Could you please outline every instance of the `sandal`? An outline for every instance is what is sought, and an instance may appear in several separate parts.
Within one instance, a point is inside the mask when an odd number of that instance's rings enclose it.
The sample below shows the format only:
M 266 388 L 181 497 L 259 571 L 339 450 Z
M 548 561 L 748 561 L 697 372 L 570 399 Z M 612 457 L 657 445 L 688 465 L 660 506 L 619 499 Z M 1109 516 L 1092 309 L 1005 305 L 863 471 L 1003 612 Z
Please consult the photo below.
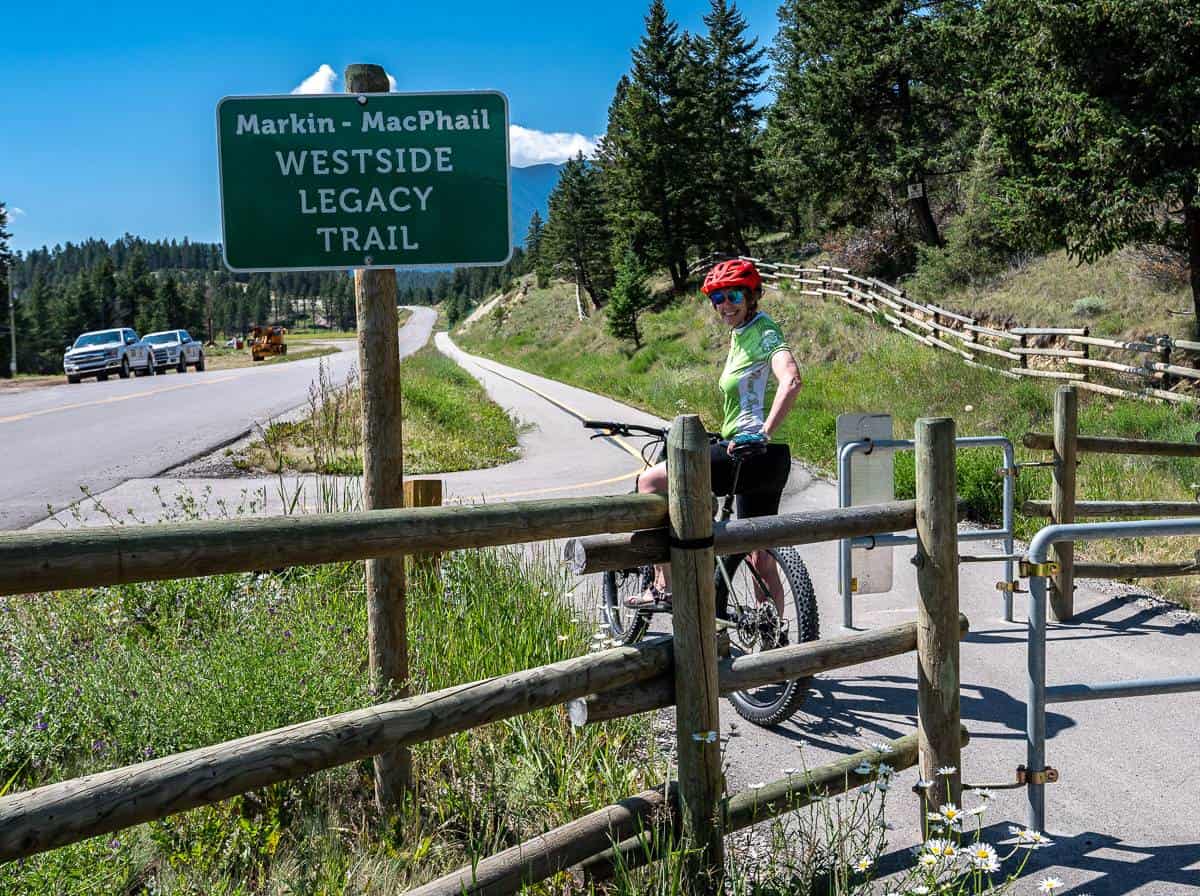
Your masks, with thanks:
M 671 592 L 660 588 L 653 583 L 648 586 L 646 590 L 638 594 L 629 595 L 624 602 L 626 608 L 641 611 L 670 611 L 672 597 Z

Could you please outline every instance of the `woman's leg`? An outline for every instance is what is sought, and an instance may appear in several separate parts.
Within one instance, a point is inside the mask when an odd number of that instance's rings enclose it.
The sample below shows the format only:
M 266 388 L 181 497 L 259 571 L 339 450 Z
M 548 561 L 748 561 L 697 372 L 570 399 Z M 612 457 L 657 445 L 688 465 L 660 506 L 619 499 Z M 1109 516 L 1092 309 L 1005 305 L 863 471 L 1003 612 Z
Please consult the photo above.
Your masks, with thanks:
M 667 491 L 667 474 L 665 462 L 660 462 L 641 473 L 638 479 L 637 490 L 639 494 L 654 494 L 665 495 Z M 669 564 L 656 564 L 654 585 L 662 591 L 670 591 L 670 575 Z

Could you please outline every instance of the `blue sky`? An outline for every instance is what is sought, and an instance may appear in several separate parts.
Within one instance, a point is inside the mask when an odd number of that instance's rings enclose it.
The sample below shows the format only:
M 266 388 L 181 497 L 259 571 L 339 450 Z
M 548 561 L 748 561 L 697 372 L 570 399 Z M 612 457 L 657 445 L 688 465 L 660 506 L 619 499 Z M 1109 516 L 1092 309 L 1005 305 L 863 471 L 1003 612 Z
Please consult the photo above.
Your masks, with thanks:
M 596 4 L 443 2 L 378 4 L 381 11 L 370 15 L 334 12 L 325 4 L 200 2 L 195 4 L 62 2 L 32 0 L 6 9 L 3 59 L 8 83 L 0 95 L 0 199 L 9 205 L 13 249 L 22 250 L 95 236 L 111 239 L 128 232 L 152 238 L 220 239 L 213 109 L 223 95 L 289 93 L 307 80 L 309 88 L 342 89 L 341 72 L 349 62 L 382 63 L 402 91 L 498 88 L 508 94 L 513 126 L 513 164 L 557 161 L 601 132 L 616 79 L 629 68 L 629 51 L 640 38 L 648 0 L 612 0 Z M 774 37 L 777 0 L 749 0 L 739 5 L 762 45 Z M 679 0 L 667 6 L 682 28 L 700 31 L 707 0 Z

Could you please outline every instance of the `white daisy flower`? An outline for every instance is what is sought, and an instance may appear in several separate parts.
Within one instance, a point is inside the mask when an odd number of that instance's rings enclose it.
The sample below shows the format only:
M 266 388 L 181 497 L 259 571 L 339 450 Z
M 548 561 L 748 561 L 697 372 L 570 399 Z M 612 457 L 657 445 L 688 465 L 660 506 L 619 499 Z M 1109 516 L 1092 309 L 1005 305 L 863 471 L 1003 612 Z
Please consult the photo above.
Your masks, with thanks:
M 767 784 L 764 782 L 757 782 L 750 785 L 752 789 L 756 790 L 764 788 Z
M 932 838 L 924 843 L 924 849 L 930 854 L 939 858 L 952 858 L 956 853 L 956 848 L 953 842 L 947 839 Z
M 785 776 L 792 776 L 798 773 L 798 770 L 794 768 L 787 768 L 782 771 Z
M 914 896 L 925 896 L 930 893 L 929 887 L 925 885 L 916 885 L 911 888 L 910 893 Z
M 919 779 L 915 786 L 920 789 L 925 789 L 927 790 L 933 787 L 935 782 L 931 780 Z
M 957 768 L 953 766 L 944 766 L 938 768 L 936 773 L 939 775 L 946 776 L 952 775 L 957 772 Z
M 857 766 L 854 770 L 856 774 L 863 775 L 871 774 L 874 770 L 874 767 L 868 762 L 864 762 Z
M 938 857 L 930 853 L 922 853 L 917 860 L 918 866 L 925 871 L 931 871 L 939 865 L 940 861 Z
M 1038 887 L 1039 892 L 1045 894 L 1051 894 L 1056 890 L 1061 888 L 1066 885 L 1060 879 L 1053 877 L 1048 877 L 1040 881 Z
M 883 777 L 891 776 L 896 770 L 890 765 L 886 763 L 880 763 L 877 770 L 879 775 Z
M 890 744 L 883 742 L 871 744 L 872 749 L 882 754 L 888 754 L 894 752 L 894 748 Z
M 864 873 L 869 870 L 872 864 L 872 859 L 865 856 L 858 859 L 858 860 L 854 865 L 855 870 L 860 873 Z
M 985 788 L 978 788 L 971 790 L 975 795 L 982 800 L 987 801 L 994 799 L 995 795 L 991 789 Z
M 964 812 L 951 802 L 940 806 L 937 814 L 944 823 L 951 826 L 962 823 Z
M 987 843 L 980 842 L 962 849 L 960 854 L 969 859 L 973 869 L 991 873 L 1000 870 L 1000 864 L 995 848 Z

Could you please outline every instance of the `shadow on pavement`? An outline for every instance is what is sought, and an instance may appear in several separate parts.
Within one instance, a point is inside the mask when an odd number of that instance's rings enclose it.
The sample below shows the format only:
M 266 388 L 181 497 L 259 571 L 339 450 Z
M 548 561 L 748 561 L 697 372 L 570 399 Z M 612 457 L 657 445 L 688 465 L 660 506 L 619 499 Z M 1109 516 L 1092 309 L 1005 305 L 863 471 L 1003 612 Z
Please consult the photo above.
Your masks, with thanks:
M 888 675 L 843 678 L 825 676 L 814 679 L 808 697 L 790 725 L 777 732 L 793 739 L 806 738 L 813 746 L 844 754 L 857 752 L 862 745 L 843 739 L 870 737 L 889 740 L 911 732 L 916 726 L 916 680 L 912 677 Z M 975 739 L 1025 740 L 1025 703 L 1000 689 L 972 684 L 962 684 L 960 697 L 961 717 Z M 1052 737 L 1077 724 L 1070 716 L 1047 710 L 1046 735 Z M 982 728 L 972 723 L 985 723 L 988 727 Z
M 1146 893 L 1167 894 L 1200 890 L 1200 842 L 1170 846 L 1138 846 L 1103 833 L 1086 832 L 1072 837 L 1059 837 L 1052 834 L 1053 846 L 1033 851 L 1017 879 L 1035 884 L 1043 877 L 1056 876 L 1072 878 L 1065 892 L 1089 894 L 1093 896 L 1117 896 L 1146 888 Z M 913 866 L 913 852 L 905 848 L 881 856 L 876 868 L 878 879 L 898 874 Z M 997 822 L 983 829 L 981 839 L 994 845 L 1003 857 L 1012 847 L 997 845 L 1012 838 L 1009 822 Z M 1005 870 L 1011 873 L 1019 865 L 1022 855 L 1018 854 L 1005 863 Z M 963 837 L 964 844 L 975 841 L 973 832 Z

